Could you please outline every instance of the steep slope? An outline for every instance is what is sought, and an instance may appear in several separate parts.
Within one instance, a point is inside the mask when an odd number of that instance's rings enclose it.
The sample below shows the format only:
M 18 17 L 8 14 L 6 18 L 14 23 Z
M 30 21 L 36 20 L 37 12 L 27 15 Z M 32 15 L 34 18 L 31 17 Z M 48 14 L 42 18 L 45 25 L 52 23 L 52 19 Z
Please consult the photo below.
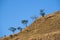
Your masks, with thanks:
M 52 14 L 50 14 L 44 17 L 41 17 L 35 20 L 31 25 L 26 28 L 21 32 L 17 34 L 13 35 L 12 39 L 11 36 L 3 38 L 1 39 L 6 40 L 4 39 L 9 40 L 7 39 L 14 40 L 60 40 L 60 11 L 59 11 L 57 12 L 56 12 Z

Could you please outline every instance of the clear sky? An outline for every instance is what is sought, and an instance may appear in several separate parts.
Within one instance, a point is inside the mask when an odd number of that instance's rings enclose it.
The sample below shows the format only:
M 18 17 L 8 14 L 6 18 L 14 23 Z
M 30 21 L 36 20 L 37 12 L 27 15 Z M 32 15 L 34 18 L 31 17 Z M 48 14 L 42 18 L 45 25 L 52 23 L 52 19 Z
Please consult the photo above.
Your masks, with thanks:
M 7 35 L 11 34 L 9 30 L 8 29 L 8 28 L 14 26 L 12 27 L 16 27 L 21 26 L 23 28 L 25 27 L 21 24 L 21 20 L 26 19 L 30 20 L 29 21 L 28 25 L 32 23 L 32 19 L 30 17 L 35 15 L 39 16 L 40 9 L 45 9 L 46 14 L 54 12 L 60 10 L 60 0 L 0 0 L 0 36 Z

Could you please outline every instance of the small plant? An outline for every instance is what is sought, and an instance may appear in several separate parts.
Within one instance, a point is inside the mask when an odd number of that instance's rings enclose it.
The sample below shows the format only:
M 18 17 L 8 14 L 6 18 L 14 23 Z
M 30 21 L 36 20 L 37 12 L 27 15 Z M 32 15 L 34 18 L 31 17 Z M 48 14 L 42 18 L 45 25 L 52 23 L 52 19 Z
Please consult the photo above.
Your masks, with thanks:
M 20 31 L 22 31 L 22 28 L 20 27 L 16 28 Z
M 13 38 L 13 35 L 10 35 L 10 38 Z

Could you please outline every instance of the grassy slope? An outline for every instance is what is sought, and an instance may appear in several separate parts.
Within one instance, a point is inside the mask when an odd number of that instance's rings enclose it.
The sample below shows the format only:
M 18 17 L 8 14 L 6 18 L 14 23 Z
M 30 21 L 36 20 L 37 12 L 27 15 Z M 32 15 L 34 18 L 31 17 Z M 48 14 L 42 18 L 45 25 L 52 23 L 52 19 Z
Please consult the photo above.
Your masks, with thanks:
M 43 36 L 46 34 L 51 33 L 49 35 L 51 36 L 52 34 L 52 39 L 48 39 L 48 40 L 52 40 L 53 38 L 54 32 L 57 32 L 57 34 L 59 33 L 57 31 L 59 31 L 60 33 L 60 11 L 56 12 L 54 14 L 50 14 L 44 17 L 39 18 L 35 21 L 28 27 L 21 32 L 21 33 L 16 34 L 17 36 L 12 38 L 8 37 L 8 39 L 15 40 L 17 39 L 22 40 L 36 40 L 34 39 L 39 40 L 39 37 L 40 39 L 42 35 L 43 37 L 42 36 L 43 40 L 47 40 L 47 36 Z M 5 39 L 4 38 L 4 40 L 5 40 Z M 60 34 L 59 34 L 59 35 L 60 35 Z

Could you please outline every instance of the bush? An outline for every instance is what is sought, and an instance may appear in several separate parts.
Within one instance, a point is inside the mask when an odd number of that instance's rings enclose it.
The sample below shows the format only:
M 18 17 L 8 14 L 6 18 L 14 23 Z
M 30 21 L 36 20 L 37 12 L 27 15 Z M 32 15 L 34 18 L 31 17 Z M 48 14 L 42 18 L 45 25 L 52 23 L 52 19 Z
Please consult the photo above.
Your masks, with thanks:
M 13 35 L 10 35 L 10 38 L 13 38 Z

